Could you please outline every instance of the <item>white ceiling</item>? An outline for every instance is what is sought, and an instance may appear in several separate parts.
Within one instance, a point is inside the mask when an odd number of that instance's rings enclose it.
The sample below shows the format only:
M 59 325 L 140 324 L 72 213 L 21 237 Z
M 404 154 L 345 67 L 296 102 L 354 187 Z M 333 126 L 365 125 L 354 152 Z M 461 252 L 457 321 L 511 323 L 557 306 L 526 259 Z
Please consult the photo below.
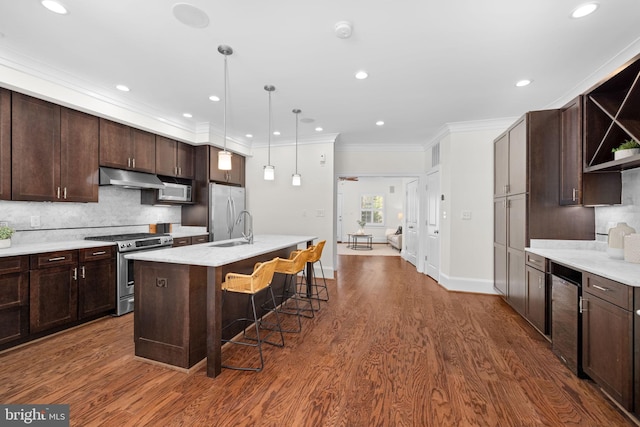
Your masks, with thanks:
M 216 46 L 227 43 L 235 52 L 229 58 L 228 136 L 246 146 L 266 144 L 268 124 L 268 96 L 263 85 L 274 84 L 272 129 L 283 133 L 270 142 L 292 141 L 296 124 L 292 108 L 302 109 L 301 119 L 314 119 L 313 123 L 300 123 L 300 140 L 319 137 L 314 128 L 321 125 L 327 134 L 340 134 L 336 147 L 428 145 L 445 124 L 519 116 L 526 111 L 559 106 L 614 68 L 640 51 L 640 0 L 601 1 L 600 8 L 592 15 L 579 20 L 570 18 L 570 13 L 582 0 L 350 0 L 237 0 L 233 1 L 187 0 L 210 17 L 207 28 L 191 28 L 173 17 L 174 0 L 116 0 L 106 1 L 60 0 L 69 10 L 69 15 L 56 15 L 42 7 L 39 0 L 0 0 L 0 64 L 79 90 L 153 118 L 163 118 L 179 128 L 193 131 L 208 122 L 222 133 L 223 103 L 208 101 L 210 94 L 223 95 L 223 58 Z M 335 24 L 345 19 L 353 23 L 353 36 L 340 40 L 334 33 Z M 367 80 L 355 80 L 354 73 L 362 68 L 370 73 Z M 534 81 L 529 87 L 516 88 L 514 82 L 526 78 Z M 126 94 L 115 89 L 115 84 L 125 84 L 132 89 Z M 378 119 L 386 123 L 381 127 L 374 125 Z M 194 118 L 181 117 L 189 111 Z M 244 137 L 252 132 L 253 140 Z

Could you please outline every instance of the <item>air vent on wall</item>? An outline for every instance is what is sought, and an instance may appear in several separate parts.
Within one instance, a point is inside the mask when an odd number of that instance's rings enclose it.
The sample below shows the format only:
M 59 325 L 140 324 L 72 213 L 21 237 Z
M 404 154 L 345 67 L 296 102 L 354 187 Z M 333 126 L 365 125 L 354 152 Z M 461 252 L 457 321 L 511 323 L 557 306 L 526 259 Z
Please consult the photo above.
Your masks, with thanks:
M 439 143 L 438 143 L 433 146 L 432 147 L 432 152 L 431 161 L 432 159 L 431 166 L 433 167 L 438 166 L 440 163 L 440 147 Z

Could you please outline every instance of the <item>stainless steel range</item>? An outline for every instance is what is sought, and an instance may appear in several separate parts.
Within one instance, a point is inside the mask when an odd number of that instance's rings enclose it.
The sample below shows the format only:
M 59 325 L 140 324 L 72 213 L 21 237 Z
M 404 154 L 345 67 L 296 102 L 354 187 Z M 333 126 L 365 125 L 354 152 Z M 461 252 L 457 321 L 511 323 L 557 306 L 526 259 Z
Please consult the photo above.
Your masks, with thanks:
M 125 259 L 124 256 L 128 252 L 156 250 L 172 246 L 173 240 L 172 236 L 168 234 L 135 233 L 131 234 L 127 234 L 85 237 L 86 240 L 117 242 L 117 248 L 116 266 L 117 272 L 117 283 L 116 296 L 117 300 L 116 315 L 119 316 L 132 311 L 134 307 L 134 271 L 133 269 L 134 261 Z

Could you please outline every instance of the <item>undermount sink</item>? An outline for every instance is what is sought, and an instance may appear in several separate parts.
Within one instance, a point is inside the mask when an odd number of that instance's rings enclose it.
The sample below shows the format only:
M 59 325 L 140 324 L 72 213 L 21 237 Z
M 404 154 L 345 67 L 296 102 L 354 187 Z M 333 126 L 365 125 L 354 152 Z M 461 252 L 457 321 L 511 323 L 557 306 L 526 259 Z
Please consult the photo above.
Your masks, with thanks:
M 232 247 L 241 245 L 245 245 L 249 243 L 248 241 L 232 241 L 228 242 L 215 244 L 213 244 L 209 246 L 216 247 Z

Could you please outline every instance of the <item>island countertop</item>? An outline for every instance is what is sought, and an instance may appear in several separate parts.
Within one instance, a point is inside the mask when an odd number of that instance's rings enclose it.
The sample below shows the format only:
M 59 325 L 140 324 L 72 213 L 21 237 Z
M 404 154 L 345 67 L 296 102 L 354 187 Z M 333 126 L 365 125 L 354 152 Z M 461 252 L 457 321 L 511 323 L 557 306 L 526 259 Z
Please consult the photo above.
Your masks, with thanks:
M 219 246 L 229 242 L 245 240 L 243 238 L 203 243 L 186 246 L 148 251 L 133 252 L 126 255 L 125 258 L 134 260 L 213 267 L 218 267 L 281 249 L 315 240 L 317 236 L 287 235 L 255 235 L 253 244 L 243 244 L 236 246 L 225 247 Z

